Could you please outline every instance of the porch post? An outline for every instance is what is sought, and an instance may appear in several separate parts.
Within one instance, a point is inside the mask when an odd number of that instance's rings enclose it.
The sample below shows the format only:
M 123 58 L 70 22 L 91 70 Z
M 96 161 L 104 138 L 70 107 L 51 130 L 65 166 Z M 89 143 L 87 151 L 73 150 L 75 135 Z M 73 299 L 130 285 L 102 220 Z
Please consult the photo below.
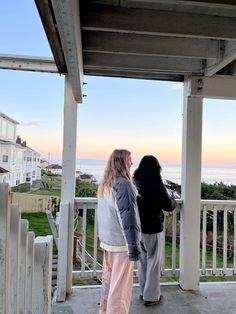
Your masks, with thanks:
M 201 184 L 201 158 L 202 136 L 202 97 L 195 97 L 190 94 L 191 88 L 191 80 L 187 79 L 184 83 L 184 94 L 183 117 L 182 151 L 182 180 L 181 184 L 183 205 L 182 206 L 181 214 L 180 237 L 180 285 L 183 290 L 197 290 L 199 286 L 200 252 L 200 228 Z
M 74 98 L 69 78 L 65 75 L 65 89 L 64 112 L 64 120 L 63 143 L 63 160 L 62 179 L 61 202 L 69 204 L 68 211 L 68 225 L 67 230 L 61 230 L 58 245 L 58 283 L 65 286 L 57 288 L 64 294 L 57 295 L 57 300 L 61 301 L 65 300 L 66 293 L 70 295 L 72 287 L 73 253 L 74 220 L 74 209 L 75 187 L 76 156 L 76 144 L 77 122 L 77 104 Z M 67 248 L 67 253 L 65 257 L 64 242 L 65 243 L 61 237 L 68 237 Z M 65 258 L 68 260 L 64 263 Z M 59 228 L 61 228 L 61 224 L 60 222 Z

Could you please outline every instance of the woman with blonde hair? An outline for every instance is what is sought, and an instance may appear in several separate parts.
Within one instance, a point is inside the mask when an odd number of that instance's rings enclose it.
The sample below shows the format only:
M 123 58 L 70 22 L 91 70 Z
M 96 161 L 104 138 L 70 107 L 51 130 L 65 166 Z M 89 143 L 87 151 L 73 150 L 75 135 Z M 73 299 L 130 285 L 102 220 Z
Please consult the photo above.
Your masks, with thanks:
M 136 189 L 131 181 L 130 169 L 132 164 L 130 151 L 123 149 L 115 149 L 111 155 L 107 163 L 103 178 L 98 190 L 98 205 L 97 216 L 100 245 L 104 252 L 103 261 L 103 269 L 102 284 L 100 306 L 99 314 L 128 314 L 132 295 L 133 277 L 133 269 L 134 261 L 137 261 L 141 251 L 140 246 L 140 224 L 136 202 Z

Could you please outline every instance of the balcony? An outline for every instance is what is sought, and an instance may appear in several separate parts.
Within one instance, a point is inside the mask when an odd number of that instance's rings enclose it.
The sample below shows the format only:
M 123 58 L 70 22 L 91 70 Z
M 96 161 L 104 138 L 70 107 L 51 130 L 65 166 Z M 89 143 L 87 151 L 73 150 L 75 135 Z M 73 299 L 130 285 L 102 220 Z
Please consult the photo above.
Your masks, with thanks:
M 139 292 L 137 276 L 137 267 L 135 267 L 134 274 L 134 281 L 133 296 L 130 313 L 156 313 L 157 308 L 163 313 L 212 313 L 235 313 L 236 301 L 233 295 L 236 293 L 236 282 L 232 281 L 236 279 L 236 249 L 234 246 L 236 235 L 236 201 L 201 200 L 201 218 L 200 265 L 199 274 L 201 282 L 199 291 L 183 291 L 179 286 L 179 273 L 180 243 L 181 213 L 182 201 L 177 199 L 177 209 L 171 214 L 166 213 L 165 226 L 162 238 L 163 245 L 162 278 L 162 292 L 165 298 L 165 302 L 161 305 L 152 309 L 144 307 L 139 299 Z M 91 217 L 96 216 L 97 202 L 97 198 L 75 198 L 75 210 L 80 232 L 74 240 L 74 257 L 73 284 L 84 281 L 85 285 L 73 286 L 73 292 L 66 302 L 60 305 L 57 303 L 53 305 L 56 314 L 56 309 L 67 307 L 73 309 L 74 313 L 97 313 L 99 306 L 100 284 L 102 269 L 102 254 L 100 250 L 97 235 L 97 225 L 95 220 L 93 225 L 91 225 Z M 92 286 L 91 282 L 96 282 Z M 218 282 L 212 282 L 216 280 L 217 278 Z
M 139 299 L 139 290 L 137 276 L 137 267 L 135 267 L 134 276 L 133 296 L 130 313 L 156 313 L 157 308 L 163 313 L 213 313 L 235 313 L 236 303 L 235 295 L 236 291 L 236 250 L 234 245 L 236 236 L 236 201 L 201 200 L 200 247 L 194 250 L 200 250 L 200 260 L 199 277 L 201 282 L 198 291 L 185 291 L 180 288 L 179 283 L 180 270 L 179 266 L 180 252 L 181 248 L 180 243 L 181 216 L 183 209 L 182 201 L 177 199 L 177 208 L 171 215 L 167 214 L 162 238 L 163 244 L 163 253 L 161 287 L 165 302 L 157 307 L 149 308 L 144 307 Z M 36 308 L 37 302 L 33 301 L 40 296 L 44 305 L 50 313 L 51 279 L 52 245 L 48 243 L 49 237 L 34 240 L 32 234 L 27 231 L 27 221 L 20 221 L 19 208 L 15 205 L 11 205 L 11 214 L 8 218 L 8 209 L 9 203 L 8 190 L 4 184 L 4 190 L 1 195 L 2 201 L 6 206 L 1 207 L 1 217 L 2 231 L 1 238 L 11 249 L 17 243 L 21 242 L 21 250 L 6 251 L 7 260 L 1 262 L 1 276 L 6 272 L 8 276 L 15 279 L 11 282 L 2 281 L 1 294 L 3 298 L 9 297 L 10 308 L 17 307 L 28 308 L 35 307 L 35 313 L 40 313 L 40 307 Z M 75 198 L 76 229 L 80 231 L 74 241 L 74 268 L 72 272 L 73 282 L 72 293 L 63 304 L 56 302 L 57 293 L 60 289 L 61 282 L 60 263 L 64 262 L 67 251 L 67 242 L 64 250 L 59 250 L 63 256 L 63 261 L 59 257 L 57 290 L 52 303 L 52 313 L 83 313 L 90 314 L 97 313 L 99 308 L 100 284 L 102 269 L 102 253 L 99 248 L 96 219 L 92 219 L 96 214 L 97 198 Z M 65 232 L 64 227 L 68 226 L 68 221 L 64 215 L 69 213 L 66 204 L 61 203 L 61 209 L 60 224 L 61 232 Z M 28 297 L 23 305 L 19 298 L 23 290 L 19 291 L 16 287 L 19 283 L 26 288 Z M 26 274 L 22 276 L 20 269 L 16 272 L 20 260 L 21 270 L 30 267 L 32 259 L 32 276 L 28 278 Z M 44 268 L 48 271 L 44 282 L 32 278 L 41 278 L 40 271 Z M 17 299 L 11 298 L 8 291 L 16 291 Z M 5 224 L 10 218 L 10 230 L 4 229 Z M 37 253 L 44 244 L 43 258 Z M 25 226 L 19 234 L 20 223 Z M 11 260 L 8 268 L 6 261 Z M 47 290 L 46 295 L 42 292 Z

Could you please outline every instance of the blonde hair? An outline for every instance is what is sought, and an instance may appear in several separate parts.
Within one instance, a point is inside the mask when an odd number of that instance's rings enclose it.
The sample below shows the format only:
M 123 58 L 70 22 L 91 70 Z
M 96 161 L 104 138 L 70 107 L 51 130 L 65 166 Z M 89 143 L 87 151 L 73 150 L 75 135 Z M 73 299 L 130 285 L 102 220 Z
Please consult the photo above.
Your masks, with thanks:
M 131 177 L 129 164 L 129 159 L 131 155 L 131 154 L 128 150 L 124 149 L 118 149 L 114 150 L 109 158 L 105 169 L 103 178 L 98 188 L 98 195 L 101 196 L 107 193 L 109 194 L 112 183 L 118 176 L 121 176 L 125 178 L 131 182 Z

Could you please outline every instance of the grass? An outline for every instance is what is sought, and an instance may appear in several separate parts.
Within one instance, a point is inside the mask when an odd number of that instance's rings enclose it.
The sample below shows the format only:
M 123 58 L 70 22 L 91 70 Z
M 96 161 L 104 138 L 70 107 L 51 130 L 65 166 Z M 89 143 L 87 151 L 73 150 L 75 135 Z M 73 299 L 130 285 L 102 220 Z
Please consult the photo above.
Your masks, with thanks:
M 29 192 L 31 193 L 29 194 L 45 195 L 52 196 L 56 196 L 60 197 L 61 193 L 61 177 L 60 175 L 56 175 L 50 176 L 44 174 L 41 181 L 48 184 L 49 189 L 40 189 Z
M 35 234 L 35 236 L 41 236 L 50 235 L 52 234 L 47 218 L 46 213 L 42 213 L 41 212 L 37 213 L 22 213 L 21 216 L 22 219 L 27 219 L 29 223 L 29 230 L 34 232 Z
M 59 198 L 61 194 L 61 190 L 57 189 L 59 190 L 49 190 L 51 189 L 45 190 L 41 189 L 39 190 L 31 191 L 30 194 L 43 195 L 54 196 L 58 196 Z
M 29 231 L 33 231 L 35 233 L 35 237 L 39 236 L 43 236 L 52 235 L 51 228 L 50 228 L 46 214 L 46 213 L 39 212 L 37 213 L 22 213 L 21 216 L 22 219 L 27 219 L 29 223 Z M 57 254 L 57 249 L 55 243 L 53 243 L 53 254 Z

